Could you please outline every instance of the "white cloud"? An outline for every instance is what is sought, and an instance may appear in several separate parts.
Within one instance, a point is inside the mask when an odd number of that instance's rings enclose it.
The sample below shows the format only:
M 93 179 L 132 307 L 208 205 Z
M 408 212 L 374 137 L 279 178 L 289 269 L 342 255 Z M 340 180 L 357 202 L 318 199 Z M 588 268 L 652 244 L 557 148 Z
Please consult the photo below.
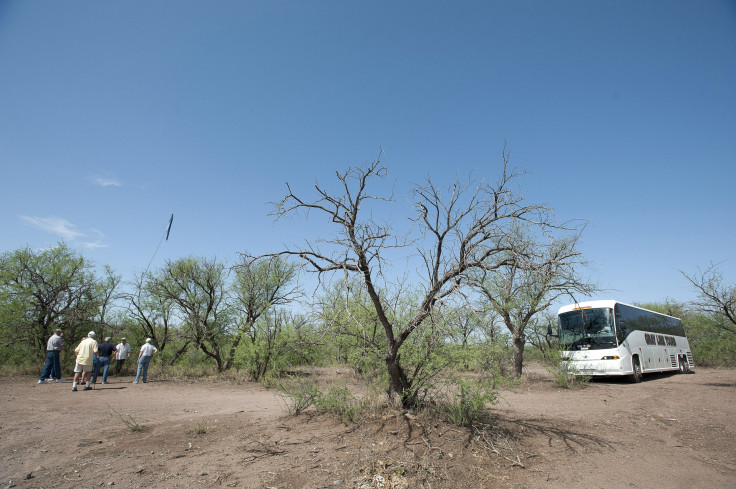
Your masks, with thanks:
M 98 238 L 93 241 L 88 241 L 80 243 L 82 247 L 91 249 L 98 248 L 106 248 L 110 246 L 103 242 L 104 234 L 103 232 L 97 229 L 91 229 L 90 234 L 95 234 Z
M 104 187 L 112 187 L 110 186 L 119 187 L 123 187 L 122 183 L 118 180 L 114 178 L 110 178 L 97 176 L 92 176 L 88 178 L 93 184 L 98 185 Z
M 85 234 L 75 230 L 76 226 L 65 219 L 54 217 L 43 217 L 27 216 L 21 215 L 20 218 L 24 221 L 32 226 L 47 232 L 61 236 L 65 240 L 74 240 L 75 238 L 84 237 Z
M 109 245 L 104 243 L 99 240 L 97 240 L 93 242 L 85 242 L 81 243 L 81 246 L 85 248 L 95 249 L 96 248 L 105 248 L 109 247 Z
M 28 216 L 20 215 L 20 219 L 32 226 L 47 232 L 60 236 L 64 241 L 72 243 L 77 241 L 81 247 L 90 249 L 105 248 L 110 246 L 103 242 L 104 234 L 95 228 L 88 232 L 81 232 L 76 230 L 76 226 L 65 219 L 56 217 L 42 217 Z M 85 238 L 88 240 L 81 240 Z

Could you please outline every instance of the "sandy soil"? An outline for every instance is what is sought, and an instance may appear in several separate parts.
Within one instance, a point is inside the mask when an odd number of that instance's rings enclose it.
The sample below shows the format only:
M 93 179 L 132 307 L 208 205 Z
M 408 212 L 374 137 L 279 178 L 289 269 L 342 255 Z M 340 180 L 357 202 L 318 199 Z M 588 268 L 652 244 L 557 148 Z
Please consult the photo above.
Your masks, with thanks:
M 613 381 L 595 382 L 580 390 L 557 389 L 543 369 L 532 370 L 523 385 L 504 393 L 495 409 L 496 421 L 483 432 L 474 434 L 431 417 L 396 411 L 375 414 L 357 424 L 343 425 L 339 420 L 315 413 L 288 417 L 276 392 L 251 383 L 154 380 L 134 386 L 130 377 L 112 378 L 112 383 L 89 391 L 71 392 L 71 383 L 39 385 L 27 377 L 0 380 L 0 487 L 36 488 L 119 487 L 125 488 L 156 487 L 328 488 L 498 488 L 736 488 L 736 371 L 700 369 L 693 375 L 663 375 L 647 378 L 640 384 Z M 347 370 L 328 369 L 312 373 L 324 384 L 349 375 Z

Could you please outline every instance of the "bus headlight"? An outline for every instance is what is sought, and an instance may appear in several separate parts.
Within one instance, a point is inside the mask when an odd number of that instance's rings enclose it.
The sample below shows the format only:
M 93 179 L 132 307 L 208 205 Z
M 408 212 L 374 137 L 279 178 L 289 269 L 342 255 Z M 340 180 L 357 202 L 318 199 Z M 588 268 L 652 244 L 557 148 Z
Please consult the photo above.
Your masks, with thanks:
M 602 360 L 617 360 L 621 358 L 617 355 L 612 355 L 614 356 L 606 356 L 602 357 Z

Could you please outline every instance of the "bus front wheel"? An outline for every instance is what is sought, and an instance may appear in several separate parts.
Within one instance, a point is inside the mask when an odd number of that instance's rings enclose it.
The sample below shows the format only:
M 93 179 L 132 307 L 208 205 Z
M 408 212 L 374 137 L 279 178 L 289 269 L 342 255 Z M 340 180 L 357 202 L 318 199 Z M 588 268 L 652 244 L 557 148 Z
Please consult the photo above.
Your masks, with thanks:
M 682 356 L 680 359 L 679 365 L 680 369 L 680 373 L 686 374 L 690 372 L 690 368 L 689 363 L 686 356 Z
M 640 383 L 642 380 L 642 372 L 638 357 L 632 357 L 632 363 L 633 373 L 629 376 L 630 381 L 634 383 Z

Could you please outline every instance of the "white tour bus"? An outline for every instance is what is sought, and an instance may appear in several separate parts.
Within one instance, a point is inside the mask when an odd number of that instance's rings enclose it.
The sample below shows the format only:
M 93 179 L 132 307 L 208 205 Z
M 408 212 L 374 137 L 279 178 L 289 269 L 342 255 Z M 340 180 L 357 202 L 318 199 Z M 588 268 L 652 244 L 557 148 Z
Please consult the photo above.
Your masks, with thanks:
M 640 383 L 643 373 L 677 370 L 688 374 L 694 367 L 693 358 L 682 322 L 676 318 L 612 300 L 599 300 L 573 304 L 559 308 L 558 314 L 558 336 L 562 350 L 561 359 L 574 367 L 573 372 L 583 375 L 602 376 L 629 376 L 632 381 Z

